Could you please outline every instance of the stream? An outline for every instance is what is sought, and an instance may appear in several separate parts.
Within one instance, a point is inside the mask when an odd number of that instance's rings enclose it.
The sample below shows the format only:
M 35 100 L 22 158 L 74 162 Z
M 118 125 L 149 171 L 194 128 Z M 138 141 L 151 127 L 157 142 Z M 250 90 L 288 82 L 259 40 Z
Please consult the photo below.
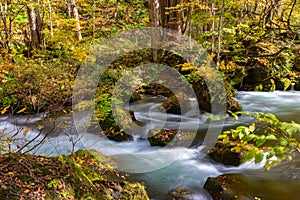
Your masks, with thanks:
M 130 105 L 129 109 L 133 110 L 136 119 L 144 124 L 133 135 L 134 141 L 117 143 L 103 138 L 92 133 L 88 133 L 78 136 L 76 129 L 73 125 L 73 119 L 67 116 L 61 116 L 55 121 L 42 121 L 41 116 L 29 117 L 24 116 L 4 117 L 0 117 L 0 130 L 5 130 L 5 134 L 22 138 L 19 145 L 37 136 L 37 140 L 30 145 L 36 145 L 39 141 L 44 140 L 43 144 L 31 152 L 41 155 L 50 156 L 55 156 L 60 153 L 65 154 L 81 149 L 95 149 L 103 153 L 108 156 L 112 156 L 118 168 L 130 174 L 129 179 L 136 181 L 144 182 L 150 195 L 151 199 L 166 199 L 169 191 L 177 187 L 186 187 L 193 191 L 193 199 L 206 200 L 212 199 L 210 195 L 202 188 L 208 177 L 215 177 L 224 174 L 233 173 L 242 174 L 255 180 L 255 190 L 262 193 L 272 187 L 271 193 L 266 193 L 264 199 L 300 199 L 300 191 L 296 192 L 300 185 L 300 158 L 296 157 L 294 161 L 283 163 L 267 172 L 263 172 L 263 162 L 256 164 L 252 161 L 243 164 L 237 167 L 229 166 L 218 164 L 202 155 L 204 146 L 200 145 L 196 145 L 190 148 L 184 147 L 164 148 L 166 147 L 151 147 L 146 137 L 150 129 L 158 129 L 163 128 L 172 129 L 180 127 L 184 130 L 193 131 L 206 131 L 209 127 L 203 122 L 209 117 L 205 115 L 197 116 L 196 112 L 191 111 L 181 116 L 163 113 L 159 108 L 166 99 L 163 97 L 145 97 L 141 100 Z M 280 120 L 300 122 L 300 92 L 295 91 L 256 92 L 246 92 L 242 91 L 237 93 L 236 97 L 237 101 L 241 103 L 244 111 L 255 112 L 255 111 L 268 112 L 276 114 Z M 232 121 L 226 121 L 221 125 L 226 128 L 249 122 L 250 119 L 241 117 L 233 126 Z M 21 133 L 29 127 L 31 128 L 25 136 Z M 52 131 L 51 135 L 44 138 L 46 131 Z M 36 129 L 37 124 L 42 124 L 43 130 Z M 191 98 L 191 102 L 196 101 Z M 42 134 L 38 135 L 41 130 Z

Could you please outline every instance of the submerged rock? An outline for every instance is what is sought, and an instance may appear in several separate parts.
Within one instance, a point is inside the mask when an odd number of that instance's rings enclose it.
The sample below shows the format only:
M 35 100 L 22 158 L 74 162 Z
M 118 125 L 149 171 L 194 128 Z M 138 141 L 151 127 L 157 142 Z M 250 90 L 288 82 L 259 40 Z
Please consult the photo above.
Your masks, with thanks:
M 188 189 L 190 188 L 184 187 L 178 187 L 169 191 L 167 195 L 167 200 L 212 200 L 211 196 L 209 195 L 207 191 L 203 189 L 202 191 L 195 191 Z

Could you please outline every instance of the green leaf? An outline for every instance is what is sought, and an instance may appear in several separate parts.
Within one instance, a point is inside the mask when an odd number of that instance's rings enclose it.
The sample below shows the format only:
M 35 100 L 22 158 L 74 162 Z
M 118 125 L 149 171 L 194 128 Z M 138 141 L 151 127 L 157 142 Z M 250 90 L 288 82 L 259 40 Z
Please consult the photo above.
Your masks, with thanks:
M 276 136 L 272 134 L 267 136 L 266 135 L 266 140 L 277 140 Z
M 262 161 L 264 157 L 264 154 L 261 152 L 259 152 L 259 153 L 255 155 L 255 163 L 258 163 Z
M 245 156 L 244 160 L 245 162 L 250 160 L 254 158 L 257 151 L 256 149 L 251 149 L 253 150 L 250 150 L 248 154 Z
M 246 136 L 242 139 L 242 141 L 247 142 L 248 142 L 254 139 L 256 136 L 255 134 L 251 134 Z
M 249 126 L 249 131 L 252 132 L 255 130 L 255 124 L 251 124 L 253 125 Z
M 204 123 L 210 123 L 212 120 L 211 116 L 210 118 L 207 118 Z
M 288 143 L 288 141 L 282 138 L 280 138 L 279 143 L 281 146 L 286 146 Z
M 231 131 L 232 135 L 232 138 L 235 139 L 239 134 L 239 132 L 235 130 L 233 130 Z
M 263 135 L 259 137 L 256 142 L 256 146 L 259 147 L 263 145 L 266 141 L 266 139 L 265 135 Z
M 269 159 L 273 157 L 274 155 L 275 157 L 275 153 L 276 152 L 272 151 L 271 152 L 270 151 L 266 157 L 266 159 Z
M 241 132 L 239 132 L 239 139 L 242 139 L 244 136 L 245 135 Z

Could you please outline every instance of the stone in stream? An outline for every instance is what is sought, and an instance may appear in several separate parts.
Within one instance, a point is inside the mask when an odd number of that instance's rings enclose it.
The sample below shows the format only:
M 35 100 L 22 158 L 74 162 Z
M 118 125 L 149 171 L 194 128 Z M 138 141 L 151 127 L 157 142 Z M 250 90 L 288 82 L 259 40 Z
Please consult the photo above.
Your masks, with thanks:
M 168 113 L 177 114 L 185 114 L 181 111 L 186 112 L 192 109 L 190 106 L 190 103 L 188 97 L 184 93 L 180 93 L 180 94 L 176 96 L 174 95 L 170 96 L 167 101 L 165 101 L 162 105 L 163 109 Z
M 259 176 L 234 174 L 226 174 L 216 177 L 212 177 L 208 178 L 204 186 L 204 187 L 210 194 L 215 200 L 272 200 L 278 200 L 299 199 L 300 179 L 289 179 L 285 178 L 277 179 L 268 178 L 268 176 L 263 177 Z
M 209 152 L 208 155 L 211 159 L 219 163 L 221 163 L 225 165 L 239 166 L 241 164 L 246 153 L 247 152 L 239 152 L 239 153 L 231 151 L 232 146 L 223 144 L 218 142 Z
M 186 147 L 191 145 L 195 137 L 195 135 L 196 133 L 174 129 L 170 130 L 165 129 L 159 130 L 155 129 L 150 131 L 150 137 L 148 137 L 149 143 L 150 141 L 151 146 L 165 146 L 169 145 L 174 147 L 179 146 Z

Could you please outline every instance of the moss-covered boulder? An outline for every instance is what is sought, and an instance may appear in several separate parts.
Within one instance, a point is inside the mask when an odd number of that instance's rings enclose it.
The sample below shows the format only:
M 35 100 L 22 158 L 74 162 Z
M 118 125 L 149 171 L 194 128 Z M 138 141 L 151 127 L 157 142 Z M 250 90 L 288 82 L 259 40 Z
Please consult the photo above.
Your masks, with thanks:
M 141 100 L 142 98 L 140 94 L 136 91 L 134 91 L 130 98 L 129 102 L 131 103 L 137 101 Z
M 242 176 L 236 175 L 222 175 L 217 177 L 213 178 L 212 177 L 208 178 L 204 186 L 204 187 L 210 194 L 213 198 L 214 199 L 218 200 L 220 199 L 224 200 L 245 199 L 254 200 L 254 197 L 250 194 L 248 189 L 247 189 L 245 184 L 245 180 L 242 179 Z
M 217 113 L 222 112 L 226 109 L 232 111 L 232 112 L 241 111 L 242 109 L 241 105 L 236 101 L 234 97 L 235 97 L 234 89 L 228 82 L 224 82 L 225 84 L 225 90 L 224 94 L 221 94 L 215 91 L 218 91 L 218 88 L 216 88 L 213 94 L 212 92 L 211 94 L 206 83 L 201 79 L 192 83 L 192 86 L 197 98 L 199 109 L 203 112 L 212 112 L 212 99 L 216 102 L 214 106 L 214 112 Z
M 269 178 L 264 178 L 256 176 L 246 176 L 238 174 L 227 174 L 216 177 L 212 177 L 208 178 L 204 186 L 204 187 L 215 200 L 245 200 L 243 199 L 251 200 L 255 200 L 260 199 L 265 200 L 275 200 L 298 199 L 299 197 L 299 193 L 300 181 L 293 179 L 285 179 L 283 178 L 278 180 Z
M 190 108 L 190 103 L 188 98 L 186 94 L 181 93 L 176 96 L 177 95 L 172 95 L 172 96 L 168 98 L 168 100 L 163 103 L 162 106 L 167 113 L 178 114 L 183 114 L 182 111 L 188 112 L 187 111 L 192 108 Z
M 138 183 L 131 183 L 122 178 L 116 170 L 107 164 L 108 158 L 99 152 L 93 151 L 81 150 L 69 156 L 47 157 L 28 154 L 18 154 L 14 153 L 4 154 L 0 154 L 0 166 L 1 170 L 0 183 L 0 199 L 87 199 L 141 199 L 149 199 L 144 186 Z
M 221 163 L 225 165 L 228 165 L 237 166 L 241 164 L 246 153 L 247 152 L 236 152 L 231 149 L 235 146 L 225 145 L 219 142 L 209 151 L 208 155 L 211 159 L 219 163 Z
M 148 137 L 149 143 L 150 141 L 151 146 L 168 146 L 166 145 L 175 146 L 181 146 L 188 147 L 192 145 L 194 140 L 196 136 L 196 133 L 192 132 L 179 130 L 175 129 L 167 130 L 169 129 L 163 129 L 159 130 L 155 129 L 150 131 L 150 137 Z
M 133 140 L 133 137 L 125 132 L 126 127 L 129 127 L 133 122 L 133 116 L 132 112 L 128 111 L 130 116 L 131 117 L 127 117 L 126 110 L 119 108 L 121 109 L 116 109 L 117 113 L 117 116 L 115 116 L 114 117 L 112 112 L 103 120 L 102 120 L 99 122 L 100 126 L 103 131 L 102 133 L 109 139 L 115 141 L 120 142 L 125 141 L 129 141 Z M 122 122 L 123 127 L 120 127 L 120 125 L 118 125 L 115 119 L 115 117 L 116 117 L 119 122 Z
M 177 130 L 169 130 L 164 129 L 160 130 L 151 130 L 150 133 L 150 137 L 148 137 L 149 143 L 150 141 L 151 146 L 165 146 L 167 145 L 173 140 L 177 133 Z
M 300 90 L 300 76 L 299 76 L 295 79 L 294 83 L 295 81 L 294 89 L 298 91 Z
M 165 110 L 167 113 L 180 114 L 181 114 L 181 108 L 178 100 L 174 94 L 173 96 L 172 96 L 166 101 L 162 104 L 162 106 Z

